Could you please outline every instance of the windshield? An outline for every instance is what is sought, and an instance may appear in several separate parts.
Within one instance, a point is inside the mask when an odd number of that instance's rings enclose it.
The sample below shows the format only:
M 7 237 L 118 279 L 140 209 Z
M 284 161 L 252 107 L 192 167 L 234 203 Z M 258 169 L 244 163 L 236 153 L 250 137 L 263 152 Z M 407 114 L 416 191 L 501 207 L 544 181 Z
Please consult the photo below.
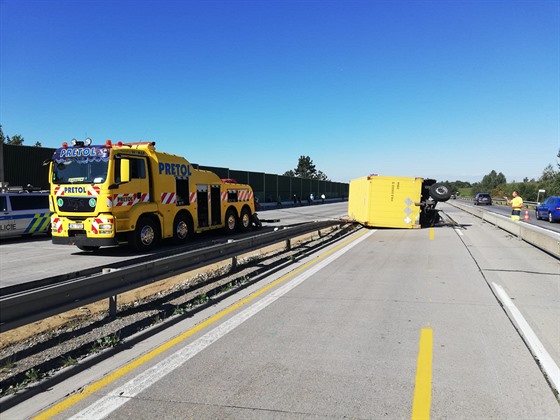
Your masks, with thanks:
M 105 182 L 107 178 L 109 157 L 109 153 L 107 149 L 96 146 L 92 146 L 94 147 L 59 149 L 54 153 L 53 160 L 53 166 L 52 183 L 59 184 L 94 183 L 96 184 Z

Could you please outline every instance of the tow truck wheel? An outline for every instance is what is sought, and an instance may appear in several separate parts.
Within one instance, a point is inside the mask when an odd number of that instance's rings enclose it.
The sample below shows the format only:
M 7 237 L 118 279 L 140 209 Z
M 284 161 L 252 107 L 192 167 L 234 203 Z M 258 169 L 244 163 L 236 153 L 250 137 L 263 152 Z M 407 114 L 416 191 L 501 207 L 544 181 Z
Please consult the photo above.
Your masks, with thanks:
M 237 216 L 234 209 L 230 209 L 226 212 L 225 223 L 225 228 L 227 233 L 230 234 L 234 233 L 236 230 L 238 221 Z
M 146 217 L 143 217 L 138 220 L 135 231 L 132 234 L 131 243 L 132 247 L 138 251 L 144 252 L 152 249 L 155 245 L 157 241 L 157 229 L 155 223 L 151 219 Z
M 451 195 L 451 190 L 445 185 L 441 183 L 435 183 L 430 186 L 430 187 L 429 191 L 430 195 L 435 201 L 444 202 L 450 199 Z
M 81 245 L 77 245 L 77 247 L 81 250 L 86 252 L 90 252 L 98 250 L 101 247 L 99 246 L 91 246 Z
M 173 235 L 173 239 L 176 244 L 185 244 L 192 235 L 193 231 L 193 223 L 189 216 L 183 213 L 183 214 L 180 213 L 175 217 Z
M 245 208 L 241 211 L 241 213 L 239 227 L 240 231 L 247 231 L 251 226 L 251 215 L 249 210 Z

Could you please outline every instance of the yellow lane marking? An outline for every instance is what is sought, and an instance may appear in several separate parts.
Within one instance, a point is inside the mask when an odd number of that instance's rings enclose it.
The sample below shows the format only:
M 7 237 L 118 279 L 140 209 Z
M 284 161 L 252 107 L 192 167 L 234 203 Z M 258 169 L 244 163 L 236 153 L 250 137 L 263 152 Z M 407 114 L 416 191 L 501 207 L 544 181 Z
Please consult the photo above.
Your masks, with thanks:
M 430 240 L 434 240 L 434 228 L 432 227 L 431 226 L 429 230 Z
M 430 420 L 431 399 L 432 377 L 432 362 L 433 340 L 432 328 L 422 328 L 421 333 L 419 347 L 413 404 L 412 415 L 412 420 L 426 419 Z
M 245 298 L 225 309 L 180 335 L 174 338 L 112 373 L 100 380 L 84 388 L 81 393 L 73 395 L 34 417 L 34 419 L 47 419 L 59 414 L 94 393 L 107 386 L 124 375 L 141 366 L 157 356 L 219 320 L 239 308 L 245 305 L 264 293 L 291 278 L 335 252 L 368 233 L 370 232 L 366 230 L 347 240 L 309 262 L 249 295 Z

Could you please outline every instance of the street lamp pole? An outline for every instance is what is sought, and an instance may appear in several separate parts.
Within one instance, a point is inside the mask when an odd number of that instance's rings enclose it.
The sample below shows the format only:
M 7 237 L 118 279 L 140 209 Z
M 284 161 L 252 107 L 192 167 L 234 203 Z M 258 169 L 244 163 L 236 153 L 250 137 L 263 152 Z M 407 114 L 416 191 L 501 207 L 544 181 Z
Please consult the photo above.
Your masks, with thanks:
M 537 203 L 540 204 L 539 198 L 540 194 L 541 193 L 545 193 L 545 190 L 543 189 L 539 189 L 538 192 L 537 199 Z

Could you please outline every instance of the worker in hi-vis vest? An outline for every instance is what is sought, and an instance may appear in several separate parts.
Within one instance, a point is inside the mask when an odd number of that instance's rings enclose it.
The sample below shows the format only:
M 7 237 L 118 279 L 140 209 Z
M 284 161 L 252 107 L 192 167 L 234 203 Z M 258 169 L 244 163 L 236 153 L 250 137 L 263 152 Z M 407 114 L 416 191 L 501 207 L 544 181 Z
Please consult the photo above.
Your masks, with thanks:
M 515 190 L 512 194 L 513 196 L 514 197 L 510 200 L 507 196 L 503 197 L 506 199 L 507 204 L 511 206 L 512 208 L 511 220 L 518 222 L 520 221 L 521 210 L 523 206 L 523 200 L 518 194 Z

